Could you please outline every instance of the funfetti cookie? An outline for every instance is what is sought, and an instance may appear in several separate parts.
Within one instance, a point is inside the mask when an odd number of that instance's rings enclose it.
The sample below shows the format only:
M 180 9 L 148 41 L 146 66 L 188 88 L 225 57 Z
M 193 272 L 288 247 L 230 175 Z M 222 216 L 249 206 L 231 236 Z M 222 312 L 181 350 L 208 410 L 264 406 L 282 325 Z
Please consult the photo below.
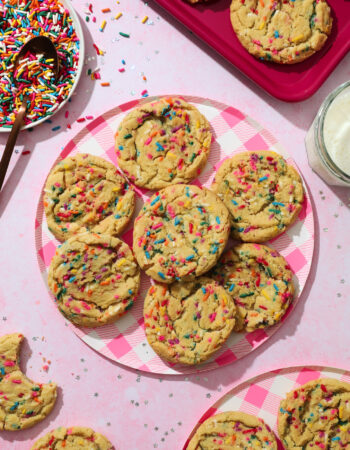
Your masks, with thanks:
M 177 280 L 189 281 L 203 274 L 213 267 L 223 251 L 228 239 L 230 229 L 229 214 L 227 208 L 215 194 L 209 190 L 192 185 L 175 185 L 163 189 L 147 200 L 135 221 L 133 236 L 133 249 L 139 265 L 150 276 L 158 282 L 171 283 Z
M 235 331 L 245 331 L 250 332 L 260 328 L 271 326 L 280 321 L 293 300 L 294 288 L 291 270 L 286 260 L 276 251 L 264 245 L 248 243 L 237 245 L 232 249 L 224 253 L 214 268 L 210 271 L 210 276 L 221 284 L 233 299 L 237 308 Z
M 249 414 L 238 412 L 224 412 L 213 416 L 206 420 L 201 424 L 188 444 L 187 450 L 219 450 L 256 449 L 277 450 L 278 446 L 274 434 L 262 419 Z
M 21 343 L 24 338 L 22 334 L 14 333 L 0 337 L 0 430 L 15 431 L 32 427 L 46 418 L 50 413 L 55 405 L 57 394 L 56 386 L 54 383 L 44 384 L 35 383 L 28 378 L 21 370 L 19 364 L 19 352 Z
M 246 50 L 257 58 L 282 64 L 292 64 L 300 62 L 308 58 L 323 47 L 332 29 L 332 21 L 331 10 L 325 0 L 232 0 L 230 11 L 231 22 L 238 39 Z
M 163 98 L 158 101 L 154 101 L 140 106 L 128 113 L 119 126 L 116 137 L 116 152 L 119 165 L 129 179 L 138 186 L 150 189 L 160 189 L 170 185 L 181 183 L 187 183 L 198 176 L 207 161 L 211 142 L 211 135 L 209 123 L 196 107 L 178 98 Z
M 311 381 L 288 393 L 285 399 L 281 400 L 278 416 L 278 434 L 286 450 L 313 449 L 350 449 L 350 384 L 334 379 L 326 378 Z
M 232 238 L 247 242 L 265 242 L 280 234 L 295 221 L 301 209 L 304 196 L 303 184 L 299 173 L 281 156 L 273 151 L 262 151 L 238 153 L 231 158 L 224 161 L 217 171 L 211 188 L 222 199 L 231 214 Z
M 235 306 L 231 297 L 215 281 L 205 277 L 201 277 L 191 282 L 176 282 L 170 285 L 156 284 L 149 289 L 144 305 L 144 319 L 146 336 L 150 345 L 158 355 L 170 362 L 193 365 L 198 364 L 206 360 L 223 345 L 232 331 L 235 321 Z
M 114 448 L 107 438 L 89 428 L 83 427 L 70 427 L 72 428 L 59 427 L 37 440 L 30 450 L 56 450 L 60 449 L 69 450 L 112 450 Z
M 47 179 L 44 191 L 44 204 L 48 227 L 58 240 L 63 241 L 76 234 L 82 227 L 97 233 L 105 233 L 116 236 L 123 232 L 130 220 L 134 211 L 135 203 L 135 196 L 134 192 L 123 176 L 118 173 L 115 166 L 102 158 L 87 154 L 78 154 L 60 161 L 52 170 Z
M 48 285 L 55 297 L 60 311 L 74 324 L 87 327 L 98 327 L 114 321 L 124 314 L 131 308 L 138 293 L 140 282 L 140 271 L 132 252 L 128 245 L 117 238 L 106 235 L 100 235 L 93 233 L 85 232 L 71 238 L 58 247 L 49 267 L 48 278 Z

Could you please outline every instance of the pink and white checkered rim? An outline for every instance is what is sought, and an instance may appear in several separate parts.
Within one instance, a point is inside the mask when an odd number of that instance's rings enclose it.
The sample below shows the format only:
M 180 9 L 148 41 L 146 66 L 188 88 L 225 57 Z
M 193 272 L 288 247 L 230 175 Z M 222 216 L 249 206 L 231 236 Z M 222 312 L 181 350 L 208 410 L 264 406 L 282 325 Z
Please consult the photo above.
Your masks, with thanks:
M 86 343 L 98 352 L 111 359 L 126 366 L 143 371 L 164 374 L 187 374 L 209 370 L 226 365 L 248 354 L 268 339 L 279 328 L 296 304 L 304 287 L 311 267 L 314 245 L 314 219 L 309 194 L 305 186 L 306 197 L 303 209 L 294 225 L 279 237 L 270 242 L 271 246 L 281 253 L 287 260 L 293 271 L 296 288 L 295 300 L 280 323 L 268 329 L 243 334 L 233 333 L 221 350 L 216 353 L 211 359 L 197 367 L 190 367 L 170 364 L 162 360 L 149 346 L 144 332 L 143 315 L 143 301 L 150 284 L 149 278 L 142 274 L 139 298 L 131 310 L 115 323 L 96 329 L 78 328 L 69 323 L 70 328 Z M 295 165 L 271 133 L 253 120 L 234 108 L 216 101 L 197 97 L 185 96 L 183 99 L 194 104 L 210 121 L 214 137 L 208 162 L 200 176 L 192 183 L 201 186 L 210 186 L 216 170 L 225 159 L 235 153 L 248 150 L 272 150 L 283 155 L 289 163 Z M 114 149 L 114 135 L 120 122 L 127 112 L 138 105 L 159 99 L 159 96 L 132 101 L 114 108 L 92 121 L 67 144 L 57 161 L 70 155 L 84 152 L 103 157 L 117 165 Z M 41 196 L 37 210 L 35 229 L 36 252 L 40 269 L 47 286 L 47 270 L 58 243 L 48 229 Z M 136 188 L 137 197 L 135 217 L 142 207 L 144 199 L 152 195 L 152 191 Z M 121 238 L 132 247 L 132 223 Z
M 275 433 L 277 438 L 277 418 L 280 402 L 285 397 L 287 393 L 310 381 L 325 377 L 333 378 L 350 383 L 350 372 L 341 369 L 319 366 L 298 366 L 276 370 L 259 375 L 233 388 L 204 413 L 192 431 L 183 448 L 185 450 L 190 440 L 201 423 L 210 417 L 216 414 L 229 411 L 240 411 L 260 417 L 268 424 Z M 278 439 L 279 449 L 285 449 Z

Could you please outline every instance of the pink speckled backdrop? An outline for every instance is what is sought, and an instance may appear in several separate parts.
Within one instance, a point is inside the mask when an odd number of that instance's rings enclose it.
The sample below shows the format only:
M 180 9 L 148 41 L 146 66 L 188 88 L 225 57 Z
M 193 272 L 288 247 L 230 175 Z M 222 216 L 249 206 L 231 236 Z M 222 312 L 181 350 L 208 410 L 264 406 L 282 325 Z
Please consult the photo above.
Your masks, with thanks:
M 271 98 L 179 25 L 150 1 L 148 5 L 140 0 L 108 0 L 93 2 L 98 22 L 85 22 L 86 3 L 82 0 L 74 0 L 73 4 L 82 18 L 87 47 L 85 71 L 99 67 L 102 79 L 111 83 L 110 87 L 104 87 L 84 74 L 72 102 L 50 122 L 21 135 L 0 200 L 0 334 L 17 331 L 28 337 L 22 352 L 22 365 L 28 375 L 38 382 L 53 380 L 60 386 L 59 399 L 52 414 L 43 422 L 32 429 L 16 433 L 0 432 L 0 450 L 27 450 L 38 436 L 59 425 L 89 425 L 108 436 L 118 449 L 179 449 L 202 414 L 226 391 L 255 374 L 282 367 L 306 364 L 324 365 L 350 369 L 349 329 L 350 305 L 349 301 L 350 189 L 328 187 L 308 166 L 304 143 L 305 134 L 325 96 L 338 85 L 350 78 L 350 55 L 346 57 L 318 92 L 310 99 L 302 103 L 288 104 Z M 257 120 L 277 138 L 298 164 L 310 188 L 316 213 L 316 231 L 314 264 L 304 292 L 295 310 L 282 327 L 269 341 L 252 354 L 233 364 L 204 374 L 172 377 L 140 374 L 122 367 L 100 356 L 84 344 L 68 329 L 49 298 L 36 261 L 33 227 L 38 197 L 47 173 L 63 147 L 84 125 L 75 119 L 89 115 L 96 116 L 121 103 L 138 98 L 145 88 L 151 96 L 165 91 L 212 98 L 236 107 Z M 105 51 L 105 56 L 96 59 L 92 41 Z M 43 370 L 43 357 L 51 361 L 48 373 Z M 111 20 L 119 10 L 124 14 L 117 22 Z M 100 33 L 99 27 L 103 19 L 107 20 L 105 31 Z M 111 7 L 112 14 L 102 14 L 100 8 Z M 126 62 L 124 74 L 119 72 L 123 58 Z M 130 33 L 130 38 L 120 37 L 119 31 Z M 6 136 L 0 135 L 0 146 L 4 147 Z M 145 15 L 149 16 L 148 24 L 140 23 Z M 51 131 L 54 126 L 62 126 L 59 131 Z M 22 150 L 30 150 L 30 155 L 22 155 Z M 70 117 L 65 118 L 66 109 Z

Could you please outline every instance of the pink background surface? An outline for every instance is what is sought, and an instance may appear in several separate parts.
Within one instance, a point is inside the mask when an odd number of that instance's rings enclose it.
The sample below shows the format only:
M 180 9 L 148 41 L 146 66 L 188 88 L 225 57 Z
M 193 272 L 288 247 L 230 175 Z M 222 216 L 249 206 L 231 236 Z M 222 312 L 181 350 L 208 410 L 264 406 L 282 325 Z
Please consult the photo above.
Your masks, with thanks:
M 58 400 L 54 410 L 44 422 L 27 431 L 0 433 L 0 449 L 28 449 L 37 437 L 60 425 L 81 425 L 90 426 L 105 434 L 118 449 L 179 449 L 202 414 L 215 400 L 238 383 L 257 374 L 281 367 L 308 364 L 325 365 L 350 369 L 349 328 L 350 305 L 349 300 L 350 189 L 329 187 L 309 168 L 304 143 L 305 134 L 325 96 L 338 85 L 350 78 L 350 55 L 346 57 L 318 92 L 307 101 L 295 104 L 283 103 L 270 97 L 150 2 L 148 6 L 140 0 L 129 0 L 94 2 L 97 23 L 85 22 L 86 1 L 74 0 L 73 4 L 82 18 L 87 48 L 85 70 L 99 66 L 102 80 L 111 82 L 111 87 L 102 87 L 84 74 L 72 102 L 49 123 L 21 134 L 0 199 L 0 333 L 21 332 L 28 338 L 22 349 L 22 368 L 37 382 L 55 381 L 60 387 Z M 89 115 L 96 116 L 119 104 L 139 97 L 144 88 L 152 95 L 168 92 L 208 97 L 230 104 L 251 116 L 272 132 L 298 164 L 311 190 L 316 214 L 316 232 L 314 264 L 305 290 L 295 310 L 276 334 L 256 351 L 232 365 L 203 374 L 187 376 L 158 376 L 139 374 L 101 357 L 83 343 L 69 330 L 48 295 L 36 261 L 33 228 L 38 197 L 43 183 L 51 166 L 64 146 L 85 124 L 75 122 L 77 118 Z M 105 57 L 87 60 L 95 56 L 92 41 L 106 52 Z M 43 370 L 43 357 L 51 361 L 48 373 Z M 104 33 L 98 31 L 103 18 L 108 20 Z M 110 20 L 119 10 L 124 14 L 118 21 Z M 112 14 L 103 15 L 99 10 L 110 6 Z M 118 73 L 123 58 L 126 62 L 124 73 Z M 129 39 L 118 36 L 120 31 L 130 33 Z M 6 135 L 0 135 L 1 148 L 5 146 Z M 147 14 L 150 24 L 142 24 L 141 19 Z M 53 132 L 52 128 L 60 125 L 61 130 Z M 30 155 L 21 155 L 24 150 L 30 150 Z M 69 110 L 69 118 L 65 119 L 65 110 Z M 72 130 L 66 128 L 68 122 L 72 124 Z M 142 80 L 142 72 L 147 78 L 146 82 Z

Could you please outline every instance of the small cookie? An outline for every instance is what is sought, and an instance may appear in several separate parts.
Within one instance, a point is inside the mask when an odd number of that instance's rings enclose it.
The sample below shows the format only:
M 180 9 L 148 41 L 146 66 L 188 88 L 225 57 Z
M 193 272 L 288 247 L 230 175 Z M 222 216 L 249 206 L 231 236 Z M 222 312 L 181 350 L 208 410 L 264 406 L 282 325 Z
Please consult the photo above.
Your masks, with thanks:
M 108 439 L 99 433 L 94 432 L 92 429 L 83 427 L 70 427 L 72 428 L 59 427 L 36 441 L 30 450 L 52 450 L 57 449 L 72 450 L 76 450 L 80 449 L 85 450 L 113 450 L 113 446 L 108 440 Z
M 56 384 L 52 383 L 46 384 L 37 384 L 30 380 L 21 370 L 19 364 L 19 349 L 24 337 L 21 334 L 16 333 L 0 336 L 0 430 L 15 431 L 32 427 L 46 418 L 52 410 L 55 404 L 57 395 Z
M 60 161 L 52 170 L 47 179 L 44 191 L 44 204 L 48 227 L 58 240 L 63 241 L 76 234 L 83 227 L 93 232 L 100 233 L 105 233 L 116 236 L 123 232 L 130 220 L 134 211 L 135 203 L 135 194 L 123 176 L 118 173 L 115 166 L 102 158 L 87 154 L 78 154 Z
M 79 326 L 92 327 L 97 327 L 113 322 L 126 312 L 133 304 L 138 292 L 140 283 L 140 271 L 131 250 L 127 244 L 117 238 L 111 236 L 85 232 L 71 238 L 58 247 L 50 265 L 48 276 L 48 284 L 56 299 L 60 310 L 69 320 Z
M 204 450 L 255 449 L 262 449 L 277 450 L 278 446 L 274 434 L 263 420 L 252 415 L 236 411 L 238 412 L 224 412 L 211 417 L 201 424 L 188 444 L 187 450 Z
M 126 175 L 138 186 L 150 189 L 160 189 L 170 185 L 181 183 L 187 183 L 198 176 L 207 161 L 211 140 L 210 126 L 205 117 L 192 105 L 178 98 L 164 98 L 139 106 L 130 112 L 123 120 L 116 135 L 116 152 L 119 165 Z
M 225 290 L 214 281 L 205 277 L 201 277 L 191 282 L 178 282 L 171 285 L 156 284 L 149 289 L 144 304 L 144 314 L 145 330 L 148 341 L 151 346 L 158 355 L 170 362 L 193 365 L 198 364 L 206 360 L 223 345 L 232 331 L 235 321 L 234 317 L 236 308 L 231 297 L 226 294 Z
M 230 228 L 229 215 L 226 207 L 214 193 L 206 189 L 191 185 L 177 185 L 165 188 L 146 201 L 135 222 L 133 236 L 133 247 L 136 258 L 141 268 L 150 276 L 157 281 L 170 283 L 176 280 L 189 281 L 206 272 L 217 262 L 227 242 Z
M 280 321 L 293 299 L 294 287 L 292 279 L 293 275 L 286 260 L 276 251 L 264 245 L 247 243 L 235 246 L 232 250 L 225 252 L 215 267 L 211 270 L 210 276 L 224 286 L 228 293 L 232 296 L 237 308 L 235 331 L 245 331 L 250 332 L 260 328 L 271 326 Z
M 350 384 L 332 378 L 325 378 L 309 382 L 287 394 L 286 398 L 281 401 L 278 416 L 278 434 L 283 443 L 285 449 L 350 449 Z
M 232 0 L 230 11 L 231 22 L 234 30 L 242 45 L 253 55 L 258 58 L 282 64 L 292 64 L 300 62 L 308 58 L 323 47 L 332 29 L 331 9 L 325 0 L 283 0 Z
M 231 158 L 224 161 L 218 170 L 211 188 L 223 201 L 231 214 L 232 232 L 232 238 L 246 242 L 264 242 L 278 236 L 291 224 L 295 221 L 302 207 L 304 193 L 302 181 L 297 171 L 285 161 L 282 156 L 274 152 L 273 151 L 244 152 L 237 154 Z

